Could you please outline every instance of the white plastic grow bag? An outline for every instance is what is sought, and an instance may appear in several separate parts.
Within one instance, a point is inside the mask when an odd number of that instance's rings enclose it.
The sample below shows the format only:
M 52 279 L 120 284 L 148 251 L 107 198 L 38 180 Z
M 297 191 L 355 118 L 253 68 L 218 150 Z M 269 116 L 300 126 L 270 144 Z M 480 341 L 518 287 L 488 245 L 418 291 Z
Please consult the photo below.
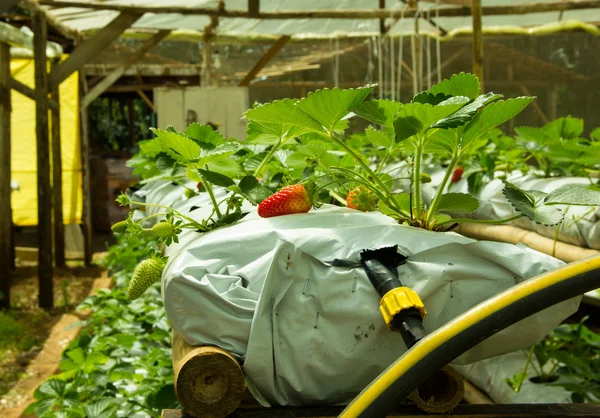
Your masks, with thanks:
M 570 206 L 560 205 L 558 206 L 565 214 L 565 218 L 559 232 L 558 239 L 563 242 L 589 248 L 600 250 L 600 207 Z M 502 193 L 503 183 L 500 179 L 494 179 L 482 188 L 478 196 L 480 204 L 479 208 L 468 216 L 479 219 L 502 219 L 514 216 L 518 214 Z M 519 172 L 513 172 L 506 180 L 525 190 L 536 190 L 548 193 L 561 187 L 571 185 L 590 185 L 589 179 L 576 177 L 554 178 L 538 178 L 531 174 L 525 175 Z M 547 237 L 554 238 L 556 231 L 556 227 L 546 226 L 537 224 L 526 218 L 520 218 L 509 223 Z M 436 172 L 432 177 L 432 183 L 424 185 L 423 189 L 426 200 L 431 200 L 444 175 L 444 172 Z M 463 179 L 457 183 L 452 185 L 449 192 L 457 192 L 468 193 L 467 181 Z
M 478 303 L 527 278 L 563 265 L 561 261 L 527 248 L 507 244 L 475 241 L 453 233 L 436 233 L 398 225 L 391 219 L 379 213 L 366 213 L 327 205 L 310 213 L 263 219 L 253 210 L 237 224 L 204 234 L 188 231 L 182 234 L 179 244 L 168 247 L 169 262 L 163 274 L 162 287 L 166 311 L 173 328 L 189 343 L 194 345 L 213 344 L 228 350 L 240 359 L 253 394 L 264 404 L 293 405 L 348 402 L 406 349 L 400 335 L 388 331 L 379 312 L 379 296 L 361 268 L 330 267 L 327 262 L 336 258 L 356 260 L 361 249 L 397 245 L 401 253 L 409 256 L 408 263 L 399 267 L 399 278 L 420 295 L 429 311 L 424 323 L 426 330 L 432 331 Z M 575 298 L 545 310 L 493 336 L 458 358 L 455 363 L 465 364 L 532 345 L 577 309 L 580 298 Z M 185 200 L 181 186 L 156 182 L 135 193 L 135 198 L 167 205 L 171 198 L 176 209 L 197 220 L 202 220 L 210 212 L 206 194 Z
M 454 366 L 461 373 L 471 382 L 490 396 L 493 401 L 499 404 L 560 403 L 571 403 L 570 392 L 562 387 L 543 384 L 537 384 L 530 381 L 529 377 L 535 374 L 532 366 L 530 365 L 527 374 L 520 391 L 516 392 L 506 383 L 506 379 L 511 379 L 517 374 L 523 371 L 528 355 L 527 351 L 518 351 L 486 359 L 472 364 Z M 566 380 L 562 376 L 559 381 Z

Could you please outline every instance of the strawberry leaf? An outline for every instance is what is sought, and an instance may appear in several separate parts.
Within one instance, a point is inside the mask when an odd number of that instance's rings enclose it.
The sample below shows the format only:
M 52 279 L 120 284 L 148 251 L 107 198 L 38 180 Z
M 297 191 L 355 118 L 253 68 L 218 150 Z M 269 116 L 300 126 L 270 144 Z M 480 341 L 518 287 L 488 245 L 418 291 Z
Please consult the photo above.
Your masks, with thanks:
M 254 128 L 272 134 L 274 127 L 269 124 L 282 125 L 280 132 L 285 132 L 289 137 L 289 132 L 292 127 L 321 132 L 323 128 L 319 122 L 300 110 L 296 105 L 298 101 L 290 99 L 283 100 L 277 100 L 269 103 L 256 105 L 254 108 L 245 112 L 244 117 L 250 121 L 260 122 Z
M 465 96 L 474 99 L 480 94 L 480 84 L 478 79 L 474 74 L 464 73 L 452 75 L 450 79 L 447 79 L 433 86 L 428 92 L 435 96 L 441 94 L 449 96 Z
M 393 127 L 394 118 L 403 104 L 389 100 L 371 100 L 369 101 L 365 101 L 354 106 L 351 110 L 360 117 L 370 122 L 389 127 Z
M 228 187 L 235 184 L 233 180 L 225 175 L 217 172 L 201 169 L 197 170 L 202 176 L 206 180 L 211 183 L 218 186 L 224 187 Z
M 561 204 L 568 205 L 591 206 L 600 206 L 600 192 L 589 189 L 585 186 L 572 185 L 568 186 L 565 186 L 553 191 L 546 196 L 544 203 L 546 205 L 557 205 Z
M 479 203 L 477 199 L 470 194 L 460 193 L 447 193 L 442 196 L 440 202 L 437 209 L 440 212 L 456 212 L 469 213 L 475 211 L 479 207 Z
M 200 158 L 201 146 L 193 140 L 177 133 L 151 128 L 152 132 L 156 134 L 162 151 L 166 153 L 179 162 L 185 162 Z
M 257 205 L 267 198 L 272 195 L 272 191 L 260 184 L 257 179 L 253 176 L 248 176 L 243 177 L 238 185 L 238 186 L 245 198 L 253 204 Z
M 202 148 L 213 148 L 225 142 L 225 140 L 219 131 L 213 130 L 212 126 L 206 125 L 201 125 L 197 123 L 191 123 L 184 132 L 185 135 L 202 145 Z
M 297 106 L 301 111 L 324 127 L 327 132 L 331 133 L 337 130 L 346 128 L 347 124 L 344 119 L 348 116 L 352 109 L 364 100 L 371 93 L 373 86 L 368 86 L 352 89 L 324 89 L 309 93 L 306 97 L 298 102 Z
M 466 125 L 461 143 L 462 149 L 466 149 L 476 140 L 489 132 L 494 128 L 511 119 L 521 112 L 524 108 L 528 106 L 535 97 L 518 97 L 518 98 L 495 102 L 486 107 L 481 111 Z
M 502 192 L 516 210 L 531 220 L 537 223 L 548 226 L 558 225 L 562 221 L 564 216 L 561 210 L 552 206 L 544 205 L 544 200 L 548 194 L 537 191 L 525 191 L 515 186 L 510 183 L 506 182 Z
M 443 129 L 454 128 L 464 125 L 470 121 L 477 113 L 481 108 L 490 103 L 501 98 L 500 94 L 489 93 L 480 96 L 468 104 L 457 110 L 457 111 L 435 123 L 431 128 L 439 128 Z
M 394 125 L 396 136 L 396 142 L 400 142 L 426 130 L 432 125 L 453 113 L 465 104 L 465 100 L 458 100 L 451 102 L 446 101 L 439 105 L 435 106 L 428 104 L 416 103 L 412 103 L 402 106 L 395 119 Z
M 377 130 L 370 126 L 365 130 L 365 132 L 368 139 L 374 144 L 389 149 L 393 141 L 392 139 L 387 136 L 384 132 Z

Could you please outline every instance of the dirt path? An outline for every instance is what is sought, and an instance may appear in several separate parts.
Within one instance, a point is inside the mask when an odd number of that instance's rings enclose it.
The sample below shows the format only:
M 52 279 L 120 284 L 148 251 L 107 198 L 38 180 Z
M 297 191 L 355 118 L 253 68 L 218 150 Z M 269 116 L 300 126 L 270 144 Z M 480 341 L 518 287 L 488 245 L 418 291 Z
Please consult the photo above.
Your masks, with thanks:
M 72 325 L 87 318 L 91 312 L 80 312 L 63 314 L 53 327 L 41 350 L 28 366 L 22 377 L 8 393 L 0 399 L 0 417 L 5 418 L 21 418 L 26 408 L 33 400 L 33 394 L 36 388 L 46 379 L 57 372 L 62 352 L 66 346 L 76 338 L 81 328 Z M 113 284 L 105 271 L 100 277 L 94 280 L 89 295 L 93 294 L 99 289 L 110 288 Z

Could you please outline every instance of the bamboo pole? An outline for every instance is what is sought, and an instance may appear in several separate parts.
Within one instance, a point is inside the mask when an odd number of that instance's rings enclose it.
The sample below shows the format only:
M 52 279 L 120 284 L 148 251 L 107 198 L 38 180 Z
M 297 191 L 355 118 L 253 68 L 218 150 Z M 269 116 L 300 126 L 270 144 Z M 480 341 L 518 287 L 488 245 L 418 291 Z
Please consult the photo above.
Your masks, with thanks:
M 0 42 L 0 310 L 10 308 L 10 272 L 12 267 L 13 253 L 11 199 L 11 108 L 10 82 L 11 78 L 10 67 L 10 45 Z
M 229 10 L 214 8 L 174 6 L 138 6 L 113 3 L 57 0 L 38 0 L 38 4 L 58 8 L 80 8 L 96 10 L 109 10 L 122 12 L 141 13 L 196 15 L 203 15 L 228 18 L 288 19 L 372 19 L 399 18 L 402 12 L 398 9 L 334 9 L 270 11 L 259 12 L 256 16 L 251 15 L 248 10 Z M 524 14 L 600 8 L 600 0 L 556 0 L 544 2 L 528 3 L 502 6 L 487 6 L 483 8 L 483 12 L 486 16 L 503 15 L 517 15 Z M 471 16 L 471 7 L 442 7 L 430 9 L 433 14 L 439 12 L 439 17 L 464 17 Z M 414 8 L 404 10 L 404 18 L 414 17 L 417 12 Z
M 32 16 L 32 23 L 34 35 L 34 55 L 36 106 L 37 169 L 38 241 L 39 250 L 38 254 L 39 306 L 45 309 L 51 309 L 53 305 L 53 268 L 52 245 L 52 193 L 50 181 L 50 151 L 48 110 L 49 112 L 48 97 L 49 90 L 46 53 L 47 33 L 47 25 L 45 14 L 35 11 Z
M 484 90 L 484 73 L 483 50 L 482 20 L 482 5 L 481 0 L 472 0 L 472 15 L 473 37 L 473 73 L 479 78 L 481 91 L 482 93 Z
M 89 138 L 89 123 L 87 107 L 80 106 L 81 142 L 81 157 L 82 179 L 82 193 L 83 201 L 82 226 L 84 242 L 84 262 L 86 266 L 90 266 L 92 261 L 92 234 L 91 198 L 90 179 L 90 166 L 89 153 L 90 149 Z M 82 68 L 79 72 L 81 91 L 80 96 L 84 95 L 88 92 L 86 76 Z

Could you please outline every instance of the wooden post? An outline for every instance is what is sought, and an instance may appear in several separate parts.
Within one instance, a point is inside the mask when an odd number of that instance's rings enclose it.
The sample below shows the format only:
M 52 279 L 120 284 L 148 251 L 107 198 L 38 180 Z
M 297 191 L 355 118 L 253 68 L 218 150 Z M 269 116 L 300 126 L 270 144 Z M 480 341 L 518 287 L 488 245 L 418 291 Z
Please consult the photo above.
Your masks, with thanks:
M 253 81 L 256 76 L 264 67 L 283 47 L 290 39 L 292 37 L 285 35 L 280 37 L 252 68 L 246 75 L 243 80 L 239 82 L 238 86 L 247 86 Z
M 52 248 L 52 193 L 50 181 L 50 155 L 48 122 L 48 113 L 49 109 L 48 100 L 48 77 L 46 53 L 47 35 L 47 24 L 45 14 L 41 12 L 34 12 L 32 16 L 32 24 L 34 35 L 34 55 L 35 77 L 37 158 L 38 220 L 38 254 L 39 306 L 45 309 L 51 309 L 53 305 L 53 271 Z
M 482 23 L 482 5 L 481 0 L 472 0 L 472 5 L 471 9 L 472 15 L 473 37 L 473 72 L 479 79 L 482 93 L 484 90 L 484 81 L 483 58 L 483 46 Z
M 249 15 L 254 17 L 258 16 L 260 9 L 259 0 L 248 0 L 248 11 Z
M 201 418 L 223 418 L 228 416 L 237 409 L 240 404 L 245 388 L 243 371 L 235 358 L 225 351 L 216 347 L 208 346 L 194 347 L 188 344 L 174 330 L 173 335 L 172 356 L 174 372 L 174 382 L 176 395 L 183 408 L 194 417 Z
M 9 82 L 11 78 L 10 67 L 10 45 L 0 42 L 0 310 L 10 308 L 10 272 L 12 267 L 13 253 L 11 199 L 11 99 Z
M 82 198 L 83 202 L 82 221 L 82 226 L 84 242 L 84 264 L 91 267 L 92 255 L 92 240 L 93 234 L 91 222 L 91 202 L 90 179 L 89 140 L 89 123 L 87 107 L 80 106 L 81 140 L 81 156 L 82 178 Z M 80 70 L 79 74 L 81 89 L 81 97 L 87 93 L 87 82 L 84 70 Z
M 60 123 L 60 101 L 59 88 L 57 87 L 51 91 L 51 99 L 58 103 L 59 107 L 51 110 L 52 168 L 53 194 L 54 214 L 53 218 L 54 222 L 54 250 L 55 264 L 60 267 L 65 266 L 65 249 L 64 234 L 63 211 L 62 186 L 62 165 Z M 55 66 L 57 61 L 52 64 Z

